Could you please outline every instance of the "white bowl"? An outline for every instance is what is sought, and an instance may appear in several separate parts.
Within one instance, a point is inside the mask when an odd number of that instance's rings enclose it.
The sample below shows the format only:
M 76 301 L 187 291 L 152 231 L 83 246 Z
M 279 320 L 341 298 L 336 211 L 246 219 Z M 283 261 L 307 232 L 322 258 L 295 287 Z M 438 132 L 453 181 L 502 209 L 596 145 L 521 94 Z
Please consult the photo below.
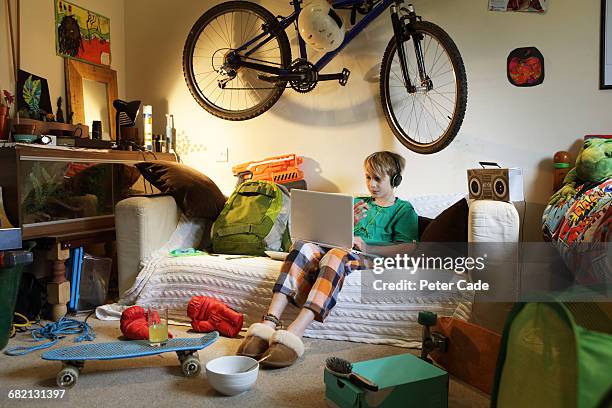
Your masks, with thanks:
M 249 371 L 243 372 L 258 361 L 252 358 L 244 356 L 224 356 L 209 361 L 206 365 L 206 372 L 209 383 L 214 389 L 223 394 L 231 396 L 239 394 L 250 389 L 257 379 L 259 368 L 259 364 Z

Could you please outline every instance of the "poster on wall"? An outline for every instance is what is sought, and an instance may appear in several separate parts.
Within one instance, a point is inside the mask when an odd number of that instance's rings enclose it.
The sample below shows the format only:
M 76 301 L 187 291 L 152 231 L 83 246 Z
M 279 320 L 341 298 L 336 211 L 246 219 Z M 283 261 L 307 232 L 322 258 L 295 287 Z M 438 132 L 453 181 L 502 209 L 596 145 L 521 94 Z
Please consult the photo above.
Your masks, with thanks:
M 600 68 L 600 89 L 612 89 L 612 0 L 602 0 L 601 21 Z
M 47 114 L 51 114 L 52 112 L 49 90 L 47 80 L 43 78 L 20 69 L 18 70 L 16 91 L 17 105 L 17 109 L 22 117 L 28 117 L 33 119 L 42 120 Z
M 524 47 L 513 50 L 507 57 L 507 78 L 512 85 L 519 87 L 530 87 L 539 85 L 543 83 L 545 75 L 544 66 L 544 58 L 540 51 L 534 47 Z
M 500 11 L 504 12 L 508 11 L 531 12 L 545 13 L 548 5 L 548 0 L 489 0 L 489 11 Z
M 110 19 L 99 14 L 63 0 L 55 0 L 56 54 L 60 56 L 98 65 L 109 66 L 111 62 L 110 45 Z

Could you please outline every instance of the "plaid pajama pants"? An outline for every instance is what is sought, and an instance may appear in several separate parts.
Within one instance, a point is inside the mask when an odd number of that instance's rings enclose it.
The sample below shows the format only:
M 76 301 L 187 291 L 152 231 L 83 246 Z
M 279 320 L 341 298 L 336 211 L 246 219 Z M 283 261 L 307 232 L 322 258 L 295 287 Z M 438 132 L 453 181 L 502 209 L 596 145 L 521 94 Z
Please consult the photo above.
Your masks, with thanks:
M 281 268 L 280 274 L 273 289 L 275 293 L 279 292 L 285 294 L 294 306 L 307 308 L 313 312 L 317 321 L 322 322 L 335 305 L 345 277 L 355 270 L 365 269 L 369 267 L 369 262 L 365 257 L 339 248 L 325 249 L 315 244 L 301 241 L 296 241 Z

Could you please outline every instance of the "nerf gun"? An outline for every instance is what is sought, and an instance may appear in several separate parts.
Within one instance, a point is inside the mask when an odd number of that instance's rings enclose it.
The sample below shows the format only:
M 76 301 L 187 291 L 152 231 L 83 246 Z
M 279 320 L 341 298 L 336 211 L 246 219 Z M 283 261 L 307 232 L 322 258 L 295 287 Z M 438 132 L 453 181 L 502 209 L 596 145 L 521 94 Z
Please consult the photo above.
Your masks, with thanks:
M 234 176 L 238 177 L 238 184 L 248 180 L 265 180 L 281 184 L 286 184 L 303 181 L 304 177 L 304 173 L 300 170 L 299 165 L 303 163 L 303 158 L 293 154 L 278 156 L 267 158 L 260 161 L 253 161 L 237 165 L 232 167 L 232 171 Z

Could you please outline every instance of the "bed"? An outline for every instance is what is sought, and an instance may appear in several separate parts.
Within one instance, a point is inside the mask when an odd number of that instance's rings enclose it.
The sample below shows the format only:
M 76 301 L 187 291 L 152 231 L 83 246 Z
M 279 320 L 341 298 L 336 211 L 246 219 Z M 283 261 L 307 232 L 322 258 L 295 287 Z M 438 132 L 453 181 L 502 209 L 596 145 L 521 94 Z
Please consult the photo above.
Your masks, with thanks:
M 187 322 L 186 306 L 192 296 L 203 295 L 218 299 L 245 315 L 245 327 L 261 318 L 268 306 L 272 288 L 281 265 L 280 261 L 264 257 L 242 257 L 234 255 L 205 255 L 185 257 L 171 257 L 169 250 L 196 246 L 206 230 L 201 224 L 181 216 L 172 197 L 135 197 L 119 202 L 116 210 L 120 289 L 126 289 L 119 303 L 98 308 L 96 314 L 99 319 L 118 319 L 123 308 L 135 304 L 143 306 L 167 306 L 172 320 Z M 422 328 L 417 323 L 418 312 L 424 310 L 465 320 L 469 319 L 472 305 L 472 294 L 468 292 L 416 292 L 409 297 L 390 294 L 372 295 L 363 291 L 362 276 L 372 271 L 355 271 L 346 279 L 337 304 L 324 323 L 313 322 L 305 333 L 306 337 L 412 347 L 420 345 Z M 462 193 L 417 197 L 410 199 L 418 214 L 432 218 L 462 197 Z M 488 210 L 496 217 L 505 212 L 500 207 L 517 212 L 510 203 L 498 203 Z M 485 223 L 475 222 L 470 228 L 494 228 L 496 220 L 492 219 Z M 290 307 L 281 318 L 289 322 L 297 312 L 296 308 Z M 457 275 L 444 277 L 449 280 L 458 279 Z M 518 237 L 518 215 L 515 225 Z M 482 215 L 475 220 L 483 220 Z

